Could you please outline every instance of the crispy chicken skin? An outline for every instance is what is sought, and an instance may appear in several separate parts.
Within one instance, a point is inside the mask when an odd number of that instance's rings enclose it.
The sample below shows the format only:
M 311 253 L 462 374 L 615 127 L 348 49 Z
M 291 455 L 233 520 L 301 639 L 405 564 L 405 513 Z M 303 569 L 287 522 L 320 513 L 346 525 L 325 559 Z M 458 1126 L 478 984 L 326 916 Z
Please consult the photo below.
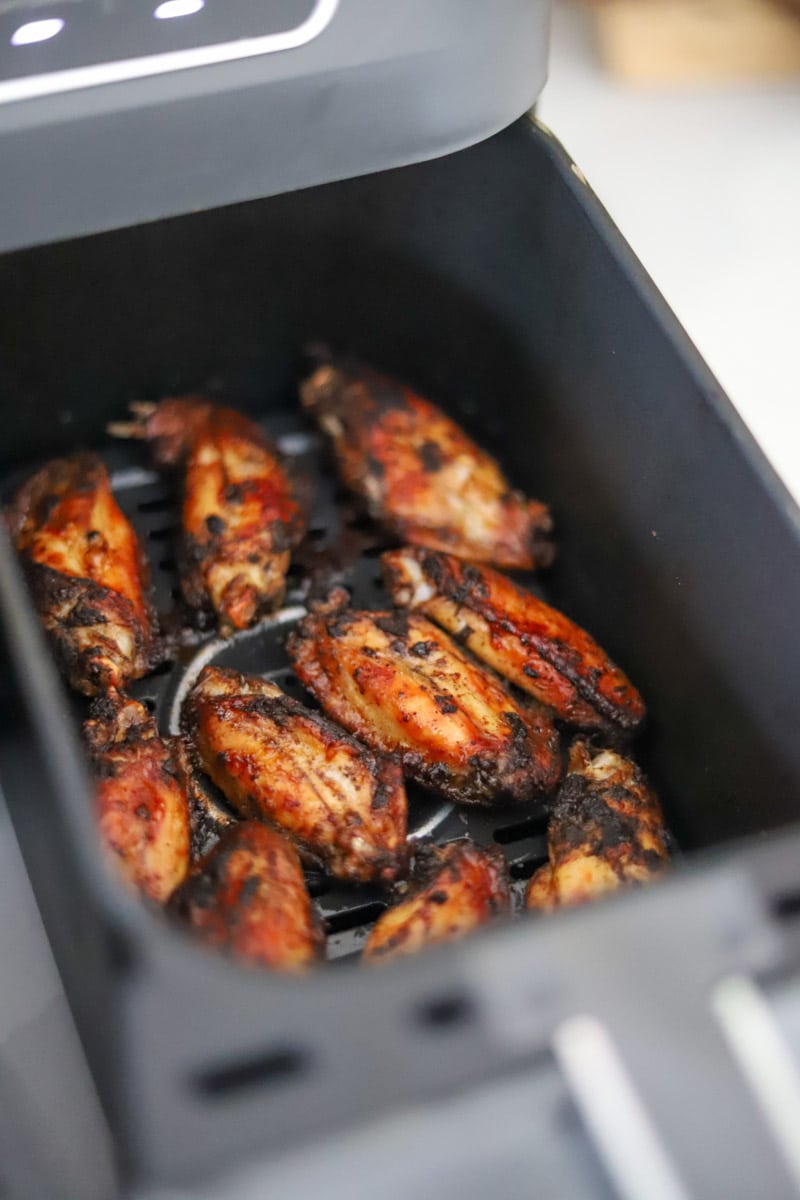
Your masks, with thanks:
M 307 856 L 323 865 L 332 874 L 346 881 L 391 883 L 405 874 L 407 804 L 400 763 L 379 757 L 318 713 L 308 709 L 265 680 L 207 666 L 189 696 L 184 709 L 184 727 L 195 748 L 201 766 L 243 818 L 260 818 L 278 827 Z
M 183 880 L 188 870 L 190 837 L 186 771 L 178 738 L 160 738 L 153 720 L 143 705 L 113 690 L 93 701 L 84 731 L 97 779 L 96 803 L 101 839 L 113 854 L 122 876 L 148 898 L 163 903 Z
M 526 903 L 531 908 L 550 910 L 565 905 L 578 905 L 630 883 L 644 883 L 663 871 L 669 862 L 667 837 L 659 802 L 640 769 L 634 763 L 609 750 L 594 750 L 580 739 L 571 746 L 568 771 L 553 808 L 548 827 L 549 862 L 533 876 L 527 888 Z
M 609 725 L 631 732 L 640 725 L 646 712 L 641 696 L 590 635 L 568 618 L 490 567 L 468 564 L 447 554 L 411 547 L 387 552 L 382 559 L 385 581 L 396 604 L 419 610 L 452 634 L 474 654 L 569 723 L 586 728 Z
M 256 424 L 233 410 L 216 406 L 201 395 L 163 400 L 146 418 L 143 434 L 151 444 L 156 462 L 164 466 L 183 465 L 184 475 L 180 564 L 182 588 L 187 604 L 196 609 L 211 609 L 216 615 L 223 635 L 246 628 L 282 603 L 291 551 L 305 532 L 305 521 L 291 484 L 269 440 Z
M 395 957 L 412 954 L 432 944 L 461 937 L 509 910 L 509 888 L 505 859 L 498 849 L 483 849 L 465 839 L 442 846 L 423 847 L 417 852 L 412 894 L 381 916 L 368 937 L 363 954 L 365 961 L 379 963 Z
M 225 833 L 211 853 L 200 863 L 174 897 L 173 908 L 205 942 L 229 952 L 249 964 L 290 972 L 305 970 L 321 957 L 325 943 L 321 924 L 308 892 L 297 851 L 276 831 L 259 822 L 242 822 Z
M 527 800 L 556 788 L 561 768 L 558 737 L 545 711 L 518 705 L 494 674 L 473 661 L 444 633 L 422 616 L 401 612 L 369 612 L 344 610 L 311 614 L 299 622 L 287 641 L 287 650 L 300 679 L 332 718 L 377 750 L 398 755 L 408 776 L 459 803 L 472 804 Z
M 148 573 L 136 534 L 114 499 L 108 474 L 100 460 L 90 453 L 50 461 L 24 484 L 7 510 L 7 522 L 28 579 L 34 603 L 60 665 L 73 688 L 91 696 L 108 687 L 120 688 L 147 673 L 153 664 L 154 621 L 146 596 Z
M 301 401 L 332 439 L 339 471 L 346 486 L 363 498 L 371 515 L 404 541 L 446 551 L 471 559 L 510 568 L 535 568 L 552 562 L 551 517 L 545 505 L 512 490 L 496 461 L 483 451 L 440 409 L 405 386 L 368 368 L 322 365 L 300 386 Z

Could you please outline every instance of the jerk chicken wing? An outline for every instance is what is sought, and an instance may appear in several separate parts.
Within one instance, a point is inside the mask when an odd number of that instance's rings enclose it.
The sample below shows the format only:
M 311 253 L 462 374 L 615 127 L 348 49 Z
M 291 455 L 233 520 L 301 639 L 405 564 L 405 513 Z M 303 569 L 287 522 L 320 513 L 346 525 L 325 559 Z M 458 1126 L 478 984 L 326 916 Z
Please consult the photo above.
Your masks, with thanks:
M 364 947 L 364 960 L 371 962 L 384 962 L 391 958 L 414 953 L 432 944 L 464 936 L 509 909 L 509 887 L 505 859 L 498 849 L 484 850 L 465 839 L 442 846 L 423 847 L 417 852 L 412 894 L 380 916 Z
M 344 610 L 317 612 L 301 620 L 287 641 L 287 650 L 299 677 L 333 719 L 377 750 L 398 755 L 408 776 L 459 803 L 485 803 L 526 800 L 556 787 L 561 769 L 558 737 L 548 716 L 541 710 L 518 705 L 495 676 L 471 660 L 433 624 L 417 614 Z
M 296 850 L 276 831 L 259 822 L 242 822 L 225 833 L 216 847 L 196 868 L 174 897 L 173 909 L 188 921 L 195 932 L 207 943 L 227 951 L 251 964 L 286 971 L 304 970 L 320 958 L 324 945 L 322 926 L 310 898 Z
M 154 621 L 146 596 L 147 578 L 145 561 L 135 532 L 115 502 L 107 470 L 95 455 L 83 454 L 51 461 L 24 484 L 7 511 L 8 524 L 27 577 L 33 600 L 60 665 L 73 688 L 91 696 L 108 687 L 120 688 L 145 674 L 153 666 Z
M 386 552 L 382 559 L 386 583 L 396 604 L 420 610 L 466 645 L 480 659 L 570 723 L 585 728 L 609 725 L 631 732 L 640 725 L 646 712 L 641 696 L 590 635 L 559 612 L 491 568 L 468 564 L 450 555 L 413 547 Z
M 361 366 L 320 366 L 301 387 L 301 401 L 331 438 L 343 483 L 364 500 L 371 516 L 386 525 L 402 540 L 509 568 L 532 568 L 549 565 L 554 553 L 548 537 L 553 526 L 547 507 L 512 490 L 498 464 L 437 407 L 394 380 Z
M 285 695 L 278 686 L 264 680 L 213 667 L 205 667 L 184 708 L 184 725 L 204 770 L 243 817 L 263 819 L 280 828 L 304 853 L 324 865 L 335 876 L 350 881 L 391 883 L 404 873 L 406 861 L 406 797 L 400 764 L 377 756 L 322 716 Z
M 188 870 L 190 842 L 187 779 L 179 739 L 159 737 L 153 718 L 141 704 L 113 690 L 94 700 L 83 729 L 97 777 L 96 803 L 101 839 L 113 854 L 122 876 L 148 898 L 163 903 L 183 880 Z
M 549 863 L 533 875 L 526 894 L 527 907 L 548 911 L 563 905 L 574 905 L 589 901 L 629 883 L 644 883 L 664 870 L 669 860 L 667 836 L 658 799 L 636 764 L 609 750 L 594 750 L 582 739 L 571 746 L 568 770 L 552 811 L 548 828 Z
M 156 405 L 135 405 L 142 424 L 112 424 L 110 431 L 121 435 L 145 437 L 151 444 L 156 462 L 164 466 L 183 465 L 184 471 L 180 561 L 182 590 L 187 603 L 197 610 L 209 609 L 216 614 L 222 634 L 246 628 L 282 603 L 291 551 L 303 535 L 305 523 L 298 500 L 269 440 L 257 425 L 240 414 L 199 396 L 167 399 Z

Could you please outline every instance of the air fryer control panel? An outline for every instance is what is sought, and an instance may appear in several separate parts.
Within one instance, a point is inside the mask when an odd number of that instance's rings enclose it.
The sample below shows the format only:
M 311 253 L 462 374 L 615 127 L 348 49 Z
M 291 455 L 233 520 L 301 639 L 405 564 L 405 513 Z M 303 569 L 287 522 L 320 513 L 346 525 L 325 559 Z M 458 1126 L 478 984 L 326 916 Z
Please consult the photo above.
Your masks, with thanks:
M 0 0 L 0 103 L 143 75 L 283 49 L 314 35 L 336 10 L 336 0 L 119 0 Z

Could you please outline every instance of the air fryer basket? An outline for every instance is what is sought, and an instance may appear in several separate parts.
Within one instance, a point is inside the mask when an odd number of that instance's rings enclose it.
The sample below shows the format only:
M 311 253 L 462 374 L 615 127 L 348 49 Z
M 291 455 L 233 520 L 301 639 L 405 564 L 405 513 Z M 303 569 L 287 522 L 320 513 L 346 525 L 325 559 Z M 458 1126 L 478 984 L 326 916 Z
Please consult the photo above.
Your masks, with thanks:
M 438 161 L 283 196 L 19 253 L 0 258 L 0 393 L 8 418 L 0 465 L 6 475 L 57 451 L 105 443 L 104 426 L 133 400 L 204 389 L 252 412 L 303 451 L 295 391 L 308 341 L 323 340 L 396 373 L 440 401 L 499 457 L 516 483 L 553 504 L 561 553 L 545 584 L 547 596 L 593 631 L 649 700 L 650 722 L 639 749 L 683 850 L 696 851 L 779 828 L 800 816 L 800 753 L 794 680 L 800 661 L 792 617 L 800 602 L 800 548 L 794 507 L 571 164 L 547 134 L 525 120 L 482 145 Z M 97 851 L 73 704 L 58 684 L 5 543 L 1 545 L 0 586 L 6 655 L 16 678 L 3 677 L 2 778 L 37 895 L 107 1112 L 129 1173 L 179 1178 L 222 1167 L 247 1150 L 264 1150 L 405 1102 L 450 1092 L 536 1063 L 552 1025 L 552 964 L 595 947 L 616 922 L 668 932 L 658 907 L 662 894 L 686 920 L 705 886 L 702 870 L 587 913 L 516 925 L 378 972 L 337 969 L 300 981 L 244 971 L 192 944 L 128 897 L 106 873 Z M 726 877 L 716 889 L 723 898 L 685 939 L 687 959 L 704 961 L 702 980 L 725 967 L 774 964 L 775 944 L 761 937 L 761 907 L 748 923 Z M 171 587 L 167 500 L 125 449 L 110 452 L 122 500 L 146 527 L 162 589 Z M 523 877 L 543 854 L 541 812 L 509 832 L 510 818 L 475 822 L 473 833 L 502 841 Z M 695 953 L 725 908 L 750 931 L 720 958 Z M 511 1037 L 496 1014 L 525 995 L 534 997 L 529 1036 Z M 176 674 L 139 685 L 168 722 Z M 744 1174 L 766 1170 L 763 1153 L 737 1153 L 735 1104 L 727 1135 Z M 417 814 L 443 837 L 459 832 L 432 807 Z M 356 943 L 345 935 L 333 949 L 346 954 Z M 562 1016 L 586 997 L 556 1003 Z M 621 994 L 636 988 L 620 974 Z

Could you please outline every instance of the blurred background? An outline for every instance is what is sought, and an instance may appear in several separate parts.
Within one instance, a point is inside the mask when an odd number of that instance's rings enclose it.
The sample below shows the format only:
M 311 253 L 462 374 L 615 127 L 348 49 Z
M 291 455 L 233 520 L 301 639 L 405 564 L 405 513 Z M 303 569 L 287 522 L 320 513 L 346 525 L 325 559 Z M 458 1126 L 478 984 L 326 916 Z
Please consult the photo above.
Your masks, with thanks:
M 800 501 L 800 384 L 798 366 L 800 335 L 800 0 L 558 0 L 555 10 L 549 80 L 537 111 L 578 163 L 789 487 Z

